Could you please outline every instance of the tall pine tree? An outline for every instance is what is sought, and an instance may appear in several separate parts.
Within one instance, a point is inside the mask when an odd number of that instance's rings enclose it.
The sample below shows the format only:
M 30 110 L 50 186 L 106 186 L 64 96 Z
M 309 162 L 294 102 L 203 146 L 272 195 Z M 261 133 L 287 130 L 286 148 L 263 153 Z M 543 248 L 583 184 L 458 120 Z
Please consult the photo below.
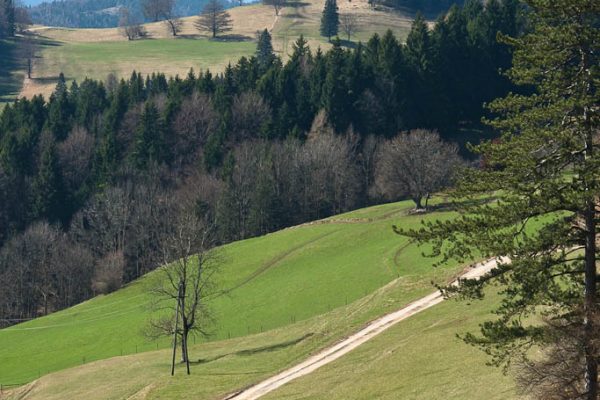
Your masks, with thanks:
M 275 58 L 274 51 L 273 53 L 272 39 L 271 35 L 266 28 L 258 35 L 258 40 L 256 52 L 256 57 L 257 61 L 262 69 L 265 70 L 270 67 L 273 62 Z
M 339 25 L 339 16 L 338 11 L 337 4 L 336 0 L 326 0 L 321 20 L 320 32 L 322 36 L 327 37 L 330 42 L 332 37 L 338 35 Z
M 399 231 L 422 242 L 433 242 L 435 253 L 458 260 L 497 256 L 509 257 L 480 281 L 467 281 L 459 288 L 448 288 L 449 293 L 456 292 L 469 298 L 481 298 L 489 285 L 500 284 L 501 303 L 496 311 L 499 318 L 482 324 L 480 335 L 467 335 L 467 341 L 481 346 L 492 356 L 495 363 L 507 365 L 512 361 L 520 362 L 525 390 L 539 398 L 598 400 L 598 363 L 600 356 L 600 320 L 598 292 L 597 252 L 600 197 L 600 91 L 600 31 L 598 27 L 600 4 L 597 0 L 527 0 L 532 13 L 533 31 L 519 39 L 505 39 L 516 47 L 510 77 L 518 84 L 535 89 L 532 95 L 512 94 L 493 103 L 490 109 L 501 116 L 491 124 L 503 132 L 501 140 L 482 144 L 476 148 L 486 162 L 483 170 L 467 170 L 456 191 L 460 216 L 453 220 L 426 224 L 420 231 Z M 483 205 L 480 199 L 494 195 L 494 199 Z

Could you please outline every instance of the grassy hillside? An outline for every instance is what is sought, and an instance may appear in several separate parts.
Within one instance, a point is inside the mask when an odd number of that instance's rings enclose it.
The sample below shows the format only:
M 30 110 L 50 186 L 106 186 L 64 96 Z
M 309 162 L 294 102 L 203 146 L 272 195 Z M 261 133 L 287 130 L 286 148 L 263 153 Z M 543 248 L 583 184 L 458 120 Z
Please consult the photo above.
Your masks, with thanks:
M 306 358 L 317 350 L 358 329 L 375 316 L 398 308 L 407 303 L 407 299 L 432 290 L 420 284 L 413 286 L 399 278 L 372 294 L 320 316 L 267 332 L 235 339 L 192 346 L 192 376 L 186 376 L 182 365 L 178 366 L 175 377 L 169 377 L 170 351 L 163 350 L 99 361 L 48 375 L 11 393 L 7 399 L 49 400 L 66 398 L 105 399 L 178 399 L 183 398 L 216 399 L 263 379 Z M 511 378 L 502 375 L 500 370 L 484 366 L 487 356 L 457 340 L 454 334 L 475 328 L 488 314 L 495 302 L 493 297 L 481 302 L 467 303 L 447 302 L 410 318 L 333 363 L 268 395 L 267 399 L 434 399 L 447 400 L 518 399 Z
M 118 29 L 76 29 L 43 27 L 39 26 L 31 29 L 41 40 L 33 71 L 33 79 L 24 81 L 21 95 L 29 97 L 38 93 L 49 95 L 54 87 L 59 73 L 63 72 L 67 78 L 81 80 L 86 77 L 104 79 L 110 73 L 128 77 L 134 69 L 143 73 L 163 72 L 169 75 L 185 75 L 192 66 L 197 70 L 209 68 L 214 71 L 221 71 L 230 62 L 235 63 L 240 57 L 253 54 L 255 47 L 255 35 L 258 30 L 268 29 L 273 33 L 275 51 L 285 58 L 291 51 L 291 45 L 300 34 L 305 34 L 311 46 L 327 48 L 331 45 L 319 35 L 319 26 L 324 0 L 313 0 L 305 2 L 295 2 L 281 11 L 280 16 L 276 18 L 273 7 L 257 4 L 230 9 L 233 21 L 233 32 L 214 42 L 201 34 L 193 26 L 196 17 L 185 17 L 181 35 L 177 38 L 170 37 L 163 23 L 146 24 L 150 39 L 129 42 L 120 35 Z M 372 10 L 366 0 L 339 3 L 340 13 L 353 13 L 359 17 L 361 29 L 352 40 L 366 40 L 375 32 L 382 33 L 391 28 L 399 37 L 404 38 L 411 24 L 411 19 L 405 15 L 390 11 Z
M 219 287 L 233 290 L 229 294 L 213 300 L 213 309 L 218 321 L 211 339 L 218 340 L 269 330 L 318 315 L 356 300 L 399 277 L 405 290 L 404 299 L 409 300 L 431 290 L 430 280 L 444 280 L 456 272 L 456 268 L 437 270 L 430 268 L 431 260 L 420 257 L 421 249 L 407 245 L 407 240 L 391 232 L 391 225 L 418 226 L 422 217 L 404 215 L 413 204 L 404 202 L 371 208 L 323 221 L 285 230 L 262 237 L 231 244 L 220 249 L 223 265 L 219 278 Z M 149 309 L 145 285 L 146 277 L 113 294 L 97 298 L 67 310 L 4 330 L 0 331 L 0 383 L 24 383 L 48 372 L 104 358 L 167 347 L 168 339 L 156 342 L 146 342 L 142 331 L 148 319 Z M 444 218 L 450 213 L 435 213 L 425 218 Z
M 512 377 L 502 375 L 498 369 L 484 365 L 488 358 L 479 350 L 467 345 L 456 337 L 456 333 L 477 332 L 479 323 L 490 318 L 491 307 L 498 301 L 495 295 L 484 300 L 471 303 L 448 301 L 404 321 L 345 356 L 311 374 L 294 381 L 264 397 L 265 400 L 320 399 L 334 400 L 353 399 L 369 399 L 394 400 L 399 398 L 416 400 L 443 399 L 478 399 L 497 400 L 522 398 L 517 395 Z

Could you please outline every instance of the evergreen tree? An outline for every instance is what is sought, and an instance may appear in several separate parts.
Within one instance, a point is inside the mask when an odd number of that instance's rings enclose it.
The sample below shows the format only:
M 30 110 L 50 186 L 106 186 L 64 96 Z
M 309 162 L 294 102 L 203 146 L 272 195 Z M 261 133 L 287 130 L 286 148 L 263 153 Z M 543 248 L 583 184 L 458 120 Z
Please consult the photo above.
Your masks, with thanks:
M 62 177 L 59 168 L 55 147 L 53 140 L 49 139 L 49 143 L 42 151 L 38 173 L 33 182 L 32 188 L 33 194 L 33 218 L 38 219 L 43 218 L 53 222 L 58 221 L 65 222 L 67 204 L 65 204 L 66 197 L 62 183 Z
M 0 0 L 0 39 L 14 36 L 15 32 L 15 7 L 14 0 Z
M 600 31 L 598 25 L 600 2 L 593 0 L 527 0 L 534 24 L 533 31 L 519 39 L 505 38 L 516 47 L 513 65 L 510 75 L 517 84 L 535 88 L 535 94 L 512 94 L 493 103 L 490 109 L 501 116 L 490 123 L 503 132 L 501 140 L 486 142 L 476 148 L 486 162 L 483 169 L 466 171 L 456 193 L 460 213 L 457 219 L 426 224 L 420 231 L 400 232 L 421 241 L 434 243 L 434 255 L 443 254 L 443 261 L 450 259 L 466 260 L 481 257 L 508 257 L 497 268 L 478 281 L 470 280 L 446 290 L 470 298 L 481 298 L 489 285 L 500 284 L 501 303 L 496 311 L 498 318 L 481 325 L 481 336 L 467 335 L 466 341 L 482 346 L 492 356 L 495 363 L 508 365 L 510 361 L 519 361 L 526 391 L 540 398 L 559 398 L 596 400 L 598 396 L 598 363 L 600 356 L 598 345 L 600 336 L 597 262 L 598 256 L 598 203 L 600 196 L 600 149 L 597 134 L 600 129 Z M 494 201 L 482 204 L 481 198 L 494 196 Z
M 274 51 L 273 53 L 272 39 L 271 35 L 266 28 L 258 35 L 258 40 L 256 52 L 256 58 L 259 65 L 263 70 L 267 69 L 273 62 L 275 58 Z
M 338 35 L 339 25 L 339 17 L 337 4 L 336 0 L 326 0 L 324 8 L 321 19 L 320 32 L 322 36 L 327 37 L 330 42 L 332 37 Z
M 134 165 L 143 170 L 153 163 L 161 163 L 164 159 L 165 153 L 162 121 L 158 110 L 155 104 L 150 101 L 145 104 L 141 117 L 141 120 L 136 133 L 135 142 L 135 148 L 133 154 Z
M 330 121 L 337 132 L 344 132 L 348 126 L 353 112 L 352 107 L 352 100 L 349 94 L 349 90 L 345 72 L 346 66 L 346 54 L 341 47 L 339 40 L 336 40 L 332 49 L 328 54 L 327 73 L 323 90 L 323 105 L 327 113 L 328 120 Z

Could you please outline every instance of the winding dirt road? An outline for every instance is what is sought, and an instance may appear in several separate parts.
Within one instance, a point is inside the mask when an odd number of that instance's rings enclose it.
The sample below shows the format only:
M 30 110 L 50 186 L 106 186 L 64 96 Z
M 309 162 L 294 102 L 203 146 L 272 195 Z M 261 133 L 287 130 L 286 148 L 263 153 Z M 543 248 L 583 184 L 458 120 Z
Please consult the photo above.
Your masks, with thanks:
M 403 320 L 422 311 L 441 303 L 444 299 L 440 292 L 438 291 L 416 301 L 395 312 L 386 315 L 372 322 L 365 328 L 344 340 L 320 352 L 301 363 L 255 385 L 243 390 L 229 395 L 223 400 L 252 400 L 257 399 L 293 380 L 308 374 L 325 365 L 339 358 Z M 461 278 L 475 279 L 484 275 L 496 267 L 497 261 L 491 260 L 476 265 L 463 274 Z M 453 283 L 458 285 L 458 280 Z

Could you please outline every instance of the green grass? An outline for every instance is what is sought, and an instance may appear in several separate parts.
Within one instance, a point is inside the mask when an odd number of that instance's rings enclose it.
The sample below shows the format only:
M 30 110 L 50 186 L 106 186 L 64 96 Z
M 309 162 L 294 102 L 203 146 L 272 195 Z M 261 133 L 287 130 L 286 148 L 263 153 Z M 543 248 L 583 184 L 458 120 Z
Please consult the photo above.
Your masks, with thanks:
M 104 360 L 51 374 L 14 392 L 7 399 L 16 399 L 26 392 L 29 400 L 42 399 L 84 398 L 88 400 L 136 398 L 157 399 L 216 399 L 266 378 L 306 358 L 318 350 L 357 330 L 374 317 L 399 308 L 414 298 L 432 290 L 423 286 L 408 288 L 401 278 L 365 297 L 322 315 L 264 333 L 228 340 L 195 345 L 191 349 L 191 375 L 186 377 L 183 365 L 178 365 L 175 377 L 169 377 L 170 351 L 164 350 Z M 499 370 L 485 366 L 486 355 L 456 339 L 455 334 L 476 329 L 477 324 L 490 317 L 489 312 L 496 301 L 493 296 L 482 302 L 466 303 L 446 302 L 404 321 L 335 362 L 281 388 L 266 397 L 272 399 L 442 399 L 446 400 L 517 399 L 512 380 L 502 375 Z
M 119 76 L 128 76 L 134 69 L 145 73 L 156 72 L 163 72 L 169 75 L 179 73 L 183 73 L 193 67 L 197 71 L 221 65 L 225 65 L 229 62 L 235 63 L 239 57 L 253 53 L 255 46 L 254 42 L 242 41 L 213 41 L 205 39 L 150 39 L 137 41 L 128 41 L 77 43 L 60 42 L 55 46 L 48 46 L 42 51 L 41 56 L 44 61 L 36 71 L 37 75 L 48 77 L 57 75 L 62 71 L 67 78 L 80 80 L 86 77 L 104 80 L 109 73 L 115 73 Z
M 390 225 L 417 226 L 423 216 L 402 216 L 412 205 L 410 201 L 368 209 L 361 213 L 391 215 L 371 222 L 313 224 L 285 230 L 272 234 L 227 245 L 220 250 L 223 261 L 219 281 L 220 288 L 235 288 L 230 294 L 213 300 L 212 307 L 217 320 L 211 340 L 219 340 L 274 329 L 324 313 L 360 298 L 397 278 L 401 280 L 406 292 L 416 296 L 431 290 L 430 280 L 446 280 L 457 268 L 430 269 L 432 260 L 421 258 L 421 249 L 407 245 L 407 239 L 394 235 Z M 148 299 L 143 279 L 111 295 L 103 296 L 55 314 L 0 331 L 0 383 L 23 383 L 50 372 L 98 359 L 167 347 L 168 339 L 155 342 L 147 342 L 141 334 L 149 317 Z M 449 213 L 435 213 L 425 218 L 448 217 Z
M 498 300 L 496 296 L 490 296 L 483 301 L 467 302 L 448 301 L 425 311 L 402 322 L 343 357 L 304 377 L 300 378 L 265 396 L 265 400 L 320 399 L 334 400 L 353 399 L 420 399 L 424 400 L 435 399 L 454 400 L 473 399 L 500 400 L 518 398 L 512 377 L 502 375 L 499 369 L 484 365 L 487 359 L 483 352 L 461 341 L 455 334 L 478 331 L 478 324 L 491 317 L 491 310 Z

